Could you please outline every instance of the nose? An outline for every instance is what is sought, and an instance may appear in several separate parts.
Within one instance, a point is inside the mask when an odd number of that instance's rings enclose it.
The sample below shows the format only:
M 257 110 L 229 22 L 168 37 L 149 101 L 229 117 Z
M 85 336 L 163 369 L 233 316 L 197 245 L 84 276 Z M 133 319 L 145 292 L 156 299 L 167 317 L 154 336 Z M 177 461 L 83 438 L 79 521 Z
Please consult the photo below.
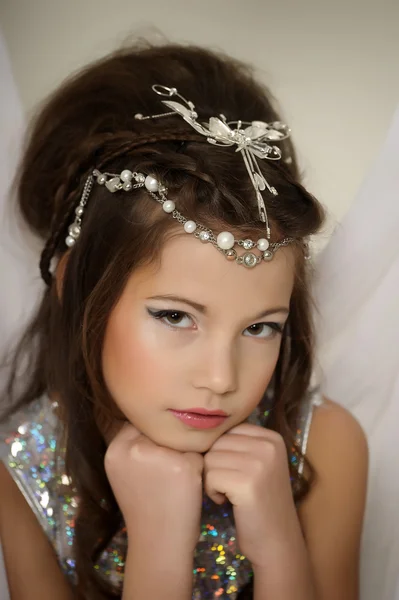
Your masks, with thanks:
M 199 360 L 193 383 L 194 387 L 198 389 L 207 389 L 217 395 L 222 395 L 236 391 L 237 387 L 238 373 L 237 357 L 235 348 L 223 343 L 208 343 L 202 354 L 202 358 Z

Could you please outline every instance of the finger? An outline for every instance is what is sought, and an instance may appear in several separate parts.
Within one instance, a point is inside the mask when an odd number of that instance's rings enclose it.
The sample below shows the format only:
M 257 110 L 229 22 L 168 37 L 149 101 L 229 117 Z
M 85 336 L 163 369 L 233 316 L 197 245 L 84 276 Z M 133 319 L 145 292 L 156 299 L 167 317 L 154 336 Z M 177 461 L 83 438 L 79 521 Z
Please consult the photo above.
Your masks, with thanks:
M 248 468 L 251 457 L 250 453 L 244 453 L 219 450 L 206 453 L 204 461 L 205 465 L 205 473 L 214 469 L 230 469 L 245 472 Z
M 259 452 L 259 447 L 262 447 L 269 442 L 266 438 L 246 436 L 246 435 L 225 434 L 216 441 L 208 452 L 221 451 L 226 451 L 240 453 L 255 453 Z
M 233 504 L 234 490 L 237 484 L 237 479 L 238 473 L 235 471 L 227 469 L 213 469 L 205 473 L 205 491 L 209 498 L 218 504 L 222 504 L 227 497 Z
M 248 423 L 243 423 L 227 431 L 226 435 L 234 434 L 235 435 L 242 435 L 252 437 L 259 437 L 263 439 L 268 438 L 271 434 L 271 437 L 276 433 L 271 430 L 257 425 L 253 425 Z

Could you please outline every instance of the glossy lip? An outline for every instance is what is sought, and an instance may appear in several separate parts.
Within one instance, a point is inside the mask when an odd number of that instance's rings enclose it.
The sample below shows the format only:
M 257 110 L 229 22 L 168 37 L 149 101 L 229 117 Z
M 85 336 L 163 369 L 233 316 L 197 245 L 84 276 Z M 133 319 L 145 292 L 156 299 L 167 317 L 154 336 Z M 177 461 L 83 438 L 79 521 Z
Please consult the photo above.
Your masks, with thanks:
M 227 413 L 221 410 L 209 410 L 202 408 L 193 408 L 191 409 L 185 409 L 177 410 L 176 408 L 176 412 L 187 413 L 192 413 L 205 416 L 214 416 L 227 417 L 228 415 Z
M 224 423 L 228 415 L 222 411 L 207 411 L 204 409 L 195 409 L 195 411 L 200 410 L 202 412 L 194 412 L 193 408 L 188 411 L 183 411 L 170 409 L 170 412 L 183 423 L 191 428 L 198 429 L 214 429 Z

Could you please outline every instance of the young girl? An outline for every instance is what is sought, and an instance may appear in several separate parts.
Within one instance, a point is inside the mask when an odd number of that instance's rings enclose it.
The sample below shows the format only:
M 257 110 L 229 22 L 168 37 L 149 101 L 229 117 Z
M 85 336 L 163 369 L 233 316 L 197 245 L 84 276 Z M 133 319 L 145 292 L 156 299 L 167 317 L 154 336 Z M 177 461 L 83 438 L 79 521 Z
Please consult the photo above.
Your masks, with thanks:
M 320 205 L 301 185 L 288 127 L 279 121 L 268 92 L 255 81 L 249 67 L 199 48 L 167 46 L 133 48 L 108 57 L 70 79 L 49 101 L 33 125 L 18 177 L 18 201 L 24 220 L 45 242 L 39 267 L 46 286 L 39 309 L 16 354 L 8 391 L 9 408 L 2 426 L 0 535 L 12 599 L 120 598 L 124 600 L 250 598 L 260 600 L 355 600 L 358 596 L 358 561 L 366 482 L 367 452 L 364 436 L 357 422 L 344 410 L 309 388 L 313 364 L 307 239 L 319 229 L 324 214 Z

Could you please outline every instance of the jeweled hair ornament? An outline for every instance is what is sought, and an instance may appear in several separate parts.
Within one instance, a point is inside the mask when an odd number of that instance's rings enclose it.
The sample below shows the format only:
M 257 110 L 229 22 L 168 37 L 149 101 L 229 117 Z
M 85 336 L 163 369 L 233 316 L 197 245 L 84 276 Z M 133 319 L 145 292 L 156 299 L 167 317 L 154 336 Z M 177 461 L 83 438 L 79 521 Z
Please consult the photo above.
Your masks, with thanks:
M 217 235 L 210 229 L 192 220 L 188 219 L 177 210 L 175 202 L 167 197 L 167 188 L 153 176 L 125 169 L 119 174 L 106 172 L 102 173 L 96 168 L 87 179 L 85 183 L 79 204 L 75 210 L 75 219 L 68 229 L 68 235 L 65 240 L 66 245 L 70 248 L 74 246 L 80 235 L 82 219 L 87 202 L 94 183 L 105 186 L 112 193 L 120 191 L 130 192 L 135 189 L 145 188 L 149 195 L 161 205 L 165 213 L 169 214 L 179 223 L 183 226 L 185 232 L 192 235 L 203 243 L 210 243 L 229 260 L 251 269 L 263 261 L 270 262 L 278 248 L 286 246 L 293 240 L 289 237 L 279 242 L 271 243 L 265 238 L 260 238 L 256 242 L 250 239 L 236 240 L 232 232 L 224 231 Z M 243 255 L 238 255 L 233 246 L 242 247 L 244 251 Z M 260 251 L 255 254 L 254 249 Z
M 79 204 L 75 210 L 75 220 L 69 227 L 65 243 L 70 248 L 75 244 L 80 234 L 83 214 L 94 183 L 105 186 L 111 193 L 122 191 L 129 192 L 134 189 L 145 188 L 152 198 L 162 205 L 163 210 L 183 226 L 185 232 L 192 235 L 204 243 L 210 243 L 228 259 L 250 269 L 264 261 L 270 261 L 278 248 L 285 246 L 292 242 L 292 238 L 286 238 L 279 242 L 271 243 L 270 227 L 264 199 L 262 194 L 266 189 L 274 196 L 278 195 L 278 191 L 265 180 L 256 159 L 278 160 L 282 158 L 281 150 L 270 142 L 285 140 L 291 133 L 286 125 L 278 121 L 270 123 L 259 121 L 246 122 L 242 121 L 227 122 L 224 115 L 210 118 L 207 125 L 198 122 L 198 115 L 192 102 L 185 99 L 176 89 L 154 84 L 153 91 L 162 96 L 179 98 L 184 104 L 169 99 L 161 102 L 172 111 L 147 117 L 136 113 L 135 118 L 139 120 L 155 119 L 178 114 L 199 133 L 205 137 L 210 144 L 221 146 L 236 146 L 236 151 L 241 153 L 256 194 L 260 221 L 266 225 L 265 236 L 255 241 L 248 238 L 237 240 L 231 232 L 223 231 L 217 235 L 210 229 L 182 215 L 176 208 L 175 202 L 167 197 L 168 190 L 163 184 L 150 174 L 141 173 L 125 169 L 119 174 L 100 171 L 96 169 L 90 174 L 85 183 Z M 238 255 L 234 246 L 242 247 L 244 254 Z
M 260 221 L 266 224 L 266 238 L 270 240 L 270 229 L 265 202 L 262 194 L 266 189 L 274 196 L 278 195 L 276 188 L 270 185 L 264 177 L 257 162 L 257 158 L 277 161 L 282 158 L 281 149 L 270 142 L 282 141 L 290 136 L 290 130 L 288 126 L 278 121 L 268 123 L 261 121 L 246 122 L 241 120 L 228 122 L 224 114 L 210 118 L 208 124 L 202 124 L 198 122 L 198 115 L 194 104 L 182 96 L 177 89 L 156 84 L 152 86 L 153 91 L 161 96 L 172 98 L 177 97 L 185 104 L 171 100 L 162 100 L 162 102 L 171 112 L 147 116 L 136 114 L 135 118 L 139 120 L 155 119 L 178 114 L 199 133 L 207 138 L 208 143 L 220 146 L 236 146 L 236 152 L 240 152 L 254 188 L 257 198 Z

